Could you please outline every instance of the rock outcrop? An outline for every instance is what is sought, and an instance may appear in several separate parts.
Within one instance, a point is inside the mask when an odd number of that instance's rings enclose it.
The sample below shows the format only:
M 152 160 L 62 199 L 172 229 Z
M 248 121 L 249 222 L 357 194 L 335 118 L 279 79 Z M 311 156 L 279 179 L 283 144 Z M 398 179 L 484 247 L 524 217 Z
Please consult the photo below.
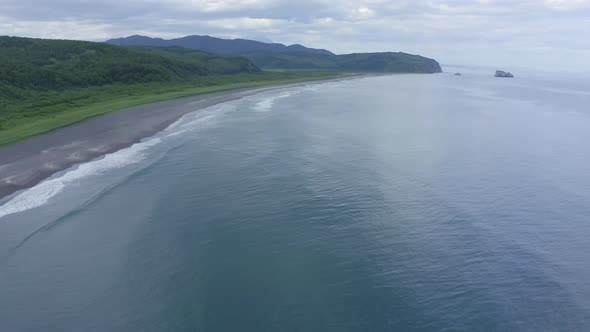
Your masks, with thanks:
M 514 76 L 510 72 L 500 71 L 502 70 L 497 70 L 495 74 L 495 77 L 509 78 L 513 78 Z

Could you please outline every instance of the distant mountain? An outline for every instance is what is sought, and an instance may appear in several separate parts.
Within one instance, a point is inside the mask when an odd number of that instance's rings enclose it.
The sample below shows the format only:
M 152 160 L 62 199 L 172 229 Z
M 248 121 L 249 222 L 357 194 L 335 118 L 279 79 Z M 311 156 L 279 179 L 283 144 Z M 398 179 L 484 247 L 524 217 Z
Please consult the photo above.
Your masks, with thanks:
M 257 54 L 244 54 L 243 56 L 249 58 L 259 67 L 271 69 L 308 69 L 325 70 L 346 71 L 369 72 L 402 73 L 438 73 L 442 71 L 438 61 L 417 55 L 415 55 L 399 52 L 382 52 L 380 53 L 357 53 L 341 55 L 322 55 L 318 54 L 308 55 L 295 54 L 291 53 L 273 54 L 255 53 Z
M 433 73 L 437 73 L 442 72 L 441 68 L 438 62 L 433 59 L 428 58 L 418 55 L 414 55 L 401 52 L 380 52 L 378 53 L 357 53 L 341 55 L 337 56 L 337 62 L 340 67 L 345 69 L 352 70 L 388 72 Z
M 159 38 L 153 38 L 137 35 L 127 37 L 108 40 L 107 43 L 115 45 L 125 46 L 140 45 L 165 47 L 168 46 L 178 46 L 186 48 L 205 51 L 225 55 L 239 55 L 262 52 L 267 53 L 287 53 L 291 52 L 313 54 L 319 54 L 334 55 L 329 50 L 308 48 L 298 44 L 288 46 L 278 43 L 266 43 L 252 40 L 240 39 L 225 39 L 208 36 L 195 35 L 174 39 L 167 40 Z
M 298 44 L 287 46 L 275 43 L 266 43 L 242 39 L 223 39 L 207 36 L 190 36 L 168 40 L 135 35 L 126 38 L 112 39 L 106 42 L 115 45 L 135 46 L 139 45 L 165 47 L 176 46 L 197 50 L 201 50 L 226 55 L 242 56 L 252 60 L 256 66 L 268 69 L 311 69 L 320 70 L 378 72 L 403 73 L 437 73 L 442 71 L 438 61 L 424 57 L 400 52 L 360 53 L 336 55 L 327 50 L 308 48 Z

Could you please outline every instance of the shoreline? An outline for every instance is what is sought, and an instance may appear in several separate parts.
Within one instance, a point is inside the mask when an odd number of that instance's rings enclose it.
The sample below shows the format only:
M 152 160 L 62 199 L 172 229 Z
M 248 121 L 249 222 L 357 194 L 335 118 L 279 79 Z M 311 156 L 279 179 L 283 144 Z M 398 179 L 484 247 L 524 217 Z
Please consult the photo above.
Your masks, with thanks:
M 55 174 L 78 164 L 84 163 L 133 145 L 148 137 L 152 136 L 165 129 L 186 114 L 204 109 L 210 106 L 277 89 L 366 77 L 366 75 L 361 75 L 318 80 L 314 80 L 257 87 L 241 88 L 197 95 L 140 105 L 90 118 L 83 121 L 39 135 L 31 137 L 23 141 L 0 147 L 0 201 L 18 192 L 32 187 Z

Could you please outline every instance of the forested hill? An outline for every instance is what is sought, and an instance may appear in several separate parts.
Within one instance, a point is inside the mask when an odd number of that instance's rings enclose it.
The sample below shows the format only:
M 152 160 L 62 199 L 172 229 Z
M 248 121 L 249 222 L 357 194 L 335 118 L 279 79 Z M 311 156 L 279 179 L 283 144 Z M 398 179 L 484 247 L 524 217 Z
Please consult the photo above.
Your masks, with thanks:
M 171 46 L 178 46 L 186 48 L 205 51 L 225 55 L 240 55 L 254 53 L 264 53 L 268 54 L 279 53 L 294 53 L 313 54 L 334 55 L 329 50 L 308 48 L 298 44 L 291 45 L 287 46 L 279 43 L 266 43 L 252 40 L 240 39 L 225 39 L 208 36 L 195 35 L 174 39 L 167 40 L 159 38 L 153 38 L 137 35 L 127 37 L 108 40 L 107 43 L 115 45 L 127 46 L 136 45 L 144 45 L 164 47 Z
M 286 53 L 280 54 L 265 54 L 261 53 L 245 55 L 242 56 L 249 58 L 259 67 L 271 69 L 303 69 L 326 70 L 359 72 L 402 73 L 440 73 L 442 70 L 438 62 L 432 59 L 421 56 L 398 52 L 381 52 L 379 53 L 359 53 L 340 55 L 306 55 Z
M 16 37 L 0 37 L 0 96 L 13 93 L 17 90 L 52 90 L 69 88 L 99 86 L 120 83 L 142 83 L 170 81 L 214 74 L 231 74 L 261 71 L 250 60 L 238 57 L 230 58 L 197 51 L 174 48 L 154 50 L 150 48 L 140 47 L 136 48 L 115 46 L 106 44 L 80 41 L 34 39 Z
M 122 46 L 80 41 L 52 40 L 0 36 L 0 145 L 9 144 L 84 120 L 88 118 L 142 104 L 212 92 L 234 89 L 340 77 L 341 74 L 311 71 L 261 71 L 252 61 L 242 57 L 229 57 L 178 47 Z
M 437 73 L 442 71 L 438 61 L 421 56 L 398 52 L 362 53 L 336 55 L 326 50 L 311 49 L 300 45 L 287 46 L 280 44 L 259 42 L 240 39 L 223 39 L 206 36 L 190 36 L 182 38 L 167 40 L 142 36 L 131 36 L 129 37 L 109 40 L 107 43 L 119 45 L 174 46 L 179 46 L 196 50 L 203 50 L 220 54 L 229 54 L 243 56 L 253 61 L 258 67 L 272 69 L 312 69 L 319 70 L 352 71 L 384 72 L 391 73 Z

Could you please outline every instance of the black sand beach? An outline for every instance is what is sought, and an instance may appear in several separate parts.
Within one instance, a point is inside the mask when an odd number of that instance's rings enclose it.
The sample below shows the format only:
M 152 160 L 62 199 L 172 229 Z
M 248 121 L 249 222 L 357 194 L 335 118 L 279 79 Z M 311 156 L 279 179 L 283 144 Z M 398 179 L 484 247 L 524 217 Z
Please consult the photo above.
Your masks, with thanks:
M 119 112 L 115 112 L 89 119 L 73 125 L 30 138 L 16 144 L 0 148 L 0 199 L 19 191 L 33 186 L 54 174 L 77 164 L 88 161 L 132 145 L 162 130 L 186 114 L 212 105 L 279 88 L 309 84 L 314 84 L 314 82 L 304 82 L 267 87 L 247 88 L 206 94 L 137 106 Z

